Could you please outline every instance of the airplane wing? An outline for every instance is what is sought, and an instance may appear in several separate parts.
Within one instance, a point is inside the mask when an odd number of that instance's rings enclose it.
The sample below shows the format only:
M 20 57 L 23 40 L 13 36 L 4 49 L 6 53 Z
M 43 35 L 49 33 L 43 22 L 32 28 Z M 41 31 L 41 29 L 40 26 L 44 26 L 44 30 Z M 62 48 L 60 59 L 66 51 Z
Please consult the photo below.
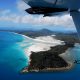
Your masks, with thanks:
M 79 9 L 80 7 L 80 0 L 22 0 L 30 6 L 33 7 L 50 7 L 54 8 L 55 7 L 60 7 L 58 8 L 62 7 L 72 9 Z
M 65 6 L 72 10 L 75 10 L 80 8 L 80 0 L 63 0 Z
M 37 10 L 36 9 L 34 11 L 30 9 L 30 10 L 28 10 L 27 12 L 32 13 L 35 11 L 36 13 L 39 14 L 39 11 L 40 13 L 45 11 L 45 14 L 49 12 L 50 13 L 49 10 L 50 10 L 50 8 L 52 8 L 53 12 L 64 11 L 64 8 L 66 11 L 70 12 L 71 15 L 75 24 L 79 37 L 80 40 L 80 11 L 79 10 L 80 9 L 80 0 L 22 0 L 25 1 L 30 6 L 34 8 L 34 7 L 40 8 L 43 7 L 43 8 L 46 8 L 47 7 L 48 9 L 46 13 L 45 9 L 41 9 L 41 10 L 40 9 L 37 9 Z M 67 10 L 66 9 L 67 9 Z M 42 11 L 41 10 L 42 10 Z
M 55 5 L 57 0 L 22 0 L 30 6 L 33 7 L 53 7 L 54 5 L 54 3 Z
M 70 12 L 70 14 L 72 17 L 76 28 L 78 33 L 79 38 L 80 40 L 80 12 L 78 11 L 73 11 L 75 12 Z

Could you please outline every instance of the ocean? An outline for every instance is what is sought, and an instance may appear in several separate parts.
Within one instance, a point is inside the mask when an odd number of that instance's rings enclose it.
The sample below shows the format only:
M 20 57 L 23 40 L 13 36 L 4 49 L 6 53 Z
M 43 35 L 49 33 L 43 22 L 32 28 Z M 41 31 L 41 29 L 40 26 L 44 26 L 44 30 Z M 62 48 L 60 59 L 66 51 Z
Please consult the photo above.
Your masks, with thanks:
M 24 67 L 28 65 L 28 58 L 25 52 L 25 48 L 27 48 L 35 43 L 33 41 L 26 38 L 25 36 L 11 32 L 0 32 L 0 80 L 44 80 L 42 79 L 47 80 L 79 80 L 80 78 L 80 64 L 75 64 L 74 68 L 70 69 L 72 70 L 65 71 L 46 73 L 31 73 L 21 74 L 20 72 Z M 76 44 L 74 48 L 71 49 L 69 53 L 71 53 L 74 58 L 74 60 L 76 59 L 80 59 L 80 45 L 78 44 Z

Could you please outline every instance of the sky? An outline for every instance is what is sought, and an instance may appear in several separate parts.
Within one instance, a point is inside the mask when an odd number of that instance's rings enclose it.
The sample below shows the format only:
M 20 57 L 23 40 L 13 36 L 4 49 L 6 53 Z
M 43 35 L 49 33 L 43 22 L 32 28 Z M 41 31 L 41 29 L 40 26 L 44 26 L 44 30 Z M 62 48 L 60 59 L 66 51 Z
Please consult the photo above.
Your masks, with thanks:
M 25 12 L 25 8 L 26 9 L 31 7 L 29 6 L 22 0 L 0 0 L 0 30 L 22 30 L 33 29 L 31 30 L 36 29 L 43 29 L 45 28 L 56 31 L 76 31 L 72 18 L 69 14 L 64 15 L 60 16 L 47 17 L 43 17 L 43 15 L 31 15 Z

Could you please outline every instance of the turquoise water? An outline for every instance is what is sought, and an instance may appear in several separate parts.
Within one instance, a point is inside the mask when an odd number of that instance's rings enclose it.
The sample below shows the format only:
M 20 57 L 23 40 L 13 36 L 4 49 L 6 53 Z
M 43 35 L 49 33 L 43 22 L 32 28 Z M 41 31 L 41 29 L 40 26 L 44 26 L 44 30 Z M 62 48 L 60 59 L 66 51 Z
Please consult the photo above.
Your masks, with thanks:
M 0 32 L 0 57 L 1 55 L 0 59 L 0 63 L 3 63 L 1 64 L 6 63 L 7 64 L 12 68 L 18 71 L 24 67 L 25 67 L 26 64 L 27 66 L 27 58 L 24 53 L 23 46 L 22 48 L 19 44 L 22 42 L 24 42 L 22 41 L 26 38 L 24 38 L 20 35 L 14 34 L 15 33 L 5 32 Z
M 8 32 L 0 32 L 0 80 L 43 80 L 43 78 L 47 80 L 80 80 L 80 64 L 76 64 L 74 68 L 72 70 L 63 72 L 46 73 L 34 73 L 20 74 L 19 71 L 23 68 L 28 65 L 28 59 L 24 51 L 25 48 L 27 48 L 32 45 L 31 43 L 33 42 L 24 37 L 20 35 Z M 70 52 L 74 57 L 76 59 L 80 59 L 80 45 L 76 45 L 75 48 L 73 48 Z

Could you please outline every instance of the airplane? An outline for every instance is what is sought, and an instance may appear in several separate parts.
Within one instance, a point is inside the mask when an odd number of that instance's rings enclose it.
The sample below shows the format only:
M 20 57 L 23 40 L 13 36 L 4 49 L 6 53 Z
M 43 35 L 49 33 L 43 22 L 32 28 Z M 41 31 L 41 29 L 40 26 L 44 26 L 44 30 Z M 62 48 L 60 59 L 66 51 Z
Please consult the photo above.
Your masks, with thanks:
M 44 16 L 42 17 L 50 16 L 61 15 L 63 13 L 70 13 L 70 14 L 72 17 L 77 30 L 79 38 L 80 40 L 80 0 L 23 0 L 24 2 L 30 6 L 31 7 L 25 10 L 25 11 L 29 13 L 30 14 L 43 14 Z

